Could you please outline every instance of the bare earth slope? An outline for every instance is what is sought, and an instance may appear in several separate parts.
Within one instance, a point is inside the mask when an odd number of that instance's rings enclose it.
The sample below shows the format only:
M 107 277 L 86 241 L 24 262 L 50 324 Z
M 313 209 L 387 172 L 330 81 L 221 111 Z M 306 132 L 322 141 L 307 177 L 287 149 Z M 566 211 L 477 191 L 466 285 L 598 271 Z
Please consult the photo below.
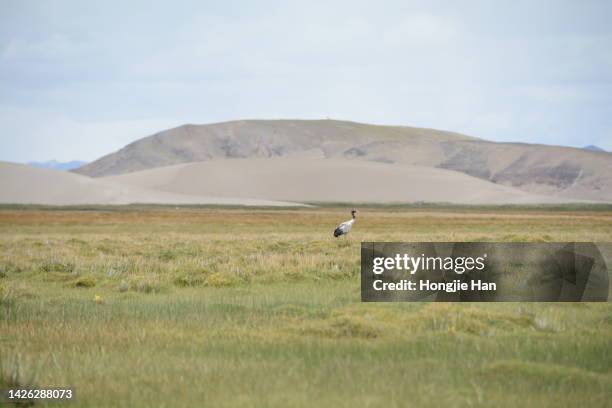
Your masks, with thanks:
M 451 132 L 407 127 L 381 126 L 331 120 L 245 120 L 205 125 L 185 125 L 141 139 L 118 151 L 80 168 L 75 172 L 95 177 L 116 175 L 175 164 L 233 158 L 265 158 L 291 156 L 306 152 L 326 158 L 348 158 L 360 161 L 408 164 L 456 171 L 498 184 L 515 187 L 528 192 L 558 196 L 562 198 L 612 201 L 612 153 L 591 151 L 566 147 L 509 143 L 494 143 Z
M 263 158 L 283 156 L 299 152 L 316 150 L 325 157 L 359 157 L 369 155 L 376 155 L 379 149 L 387 153 L 399 146 L 412 145 L 411 161 L 429 161 L 439 148 L 430 149 L 432 141 L 439 143 L 457 140 L 475 140 L 472 138 L 454 133 L 427 129 L 372 125 L 331 120 L 245 120 L 205 125 L 186 125 L 164 131 L 137 141 L 114 153 L 110 154 L 76 170 L 75 172 L 95 177 L 118 174 L 181 163 L 230 158 Z M 380 156 L 381 160 L 396 160 L 400 156 L 388 158 Z
M 447 158 L 437 166 L 458 171 L 500 184 L 516 187 L 526 191 L 542 194 L 548 194 L 566 198 L 575 198 L 593 200 L 612 201 L 612 154 L 605 152 L 594 152 L 568 147 L 511 143 L 496 143 L 480 141 L 463 141 L 454 143 L 442 143 L 447 153 Z
M 173 193 L 135 186 L 124 185 L 106 180 L 94 179 L 87 177 L 55 170 L 35 168 L 30 166 L 12 163 L 0 162 L 0 203 L 58 205 L 154 203 L 163 204 L 214 204 L 237 205 L 274 206 L 292 206 L 298 204 L 246 198 L 199 196 Z
M 527 203 L 553 203 L 571 200 L 532 194 L 506 186 L 499 185 L 460 173 L 442 169 L 403 164 L 393 164 L 342 159 L 319 159 L 292 157 L 290 158 L 216 160 L 170 166 L 103 178 L 112 182 L 185 194 L 242 197 L 251 197 L 293 201 L 362 202 L 414 202 L 418 201 L 478 204 Z

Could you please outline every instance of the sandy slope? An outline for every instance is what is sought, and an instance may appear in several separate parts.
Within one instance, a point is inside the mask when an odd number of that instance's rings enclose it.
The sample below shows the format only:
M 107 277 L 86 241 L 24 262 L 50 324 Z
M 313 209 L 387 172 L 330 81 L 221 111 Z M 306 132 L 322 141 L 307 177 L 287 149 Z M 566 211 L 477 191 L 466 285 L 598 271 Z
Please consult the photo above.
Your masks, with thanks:
M 144 187 L 123 185 L 114 181 L 95 179 L 70 173 L 53 170 L 36 168 L 19 164 L 0 162 L 0 203 L 38 204 L 53 205 L 106 204 L 152 203 L 167 204 L 217 204 L 236 205 L 275 206 L 286 205 L 291 206 L 297 204 L 266 200 L 250 199 L 243 196 L 239 198 L 227 197 L 197 196 L 160 191 Z
M 246 159 L 226 159 L 175 165 L 116 176 L 107 177 L 100 179 L 124 184 L 186 194 L 240 197 L 252 197 L 293 201 L 414 202 L 421 201 L 477 204 L 486 203 L 498 204 L 507 203 L 546 203 L 578 201 L 532 194 L 506 186 L 496 184 L 450 170 L 404 164 L 394 164 L 348 159 L 318 159 L 295 156 L 291 158 Z

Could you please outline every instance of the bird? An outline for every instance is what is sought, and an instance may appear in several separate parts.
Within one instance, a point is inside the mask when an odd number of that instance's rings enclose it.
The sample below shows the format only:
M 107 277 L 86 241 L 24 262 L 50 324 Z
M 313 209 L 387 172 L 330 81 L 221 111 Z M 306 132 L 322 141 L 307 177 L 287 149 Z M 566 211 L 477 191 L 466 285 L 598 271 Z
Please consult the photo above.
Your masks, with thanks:
M 352 219 L 342 223 L 337 226 L 333 233 L 334 237 L 339 237 L 339 236 L 348 234 L 351 231 L 352 227 L 356 220 L 356 215 L 357 211 L 354 209 L 352 209 L 351 212 Z

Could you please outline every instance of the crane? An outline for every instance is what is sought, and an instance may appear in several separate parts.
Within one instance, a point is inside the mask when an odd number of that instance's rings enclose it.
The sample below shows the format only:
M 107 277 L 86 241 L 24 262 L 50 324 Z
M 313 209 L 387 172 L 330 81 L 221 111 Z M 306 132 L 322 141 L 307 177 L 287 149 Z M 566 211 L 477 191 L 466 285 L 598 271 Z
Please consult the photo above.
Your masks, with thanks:
M 351 231 L 352 227 L 356 220 L 356 215 L 357 211 L 354 209 L 352 209 L 351 212 L 352 219 L 342 223 L 337 226 L 333 233 L 334 237 L 339 237 L 339 236 L 348 234 Z

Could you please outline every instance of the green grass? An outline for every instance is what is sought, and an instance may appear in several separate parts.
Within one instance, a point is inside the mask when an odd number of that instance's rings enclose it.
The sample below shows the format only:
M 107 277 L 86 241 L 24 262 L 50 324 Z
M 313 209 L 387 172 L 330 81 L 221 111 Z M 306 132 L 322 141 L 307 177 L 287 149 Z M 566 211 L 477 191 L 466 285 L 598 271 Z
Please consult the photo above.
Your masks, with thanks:
M 333 208 L 300 210 L 183 208 L 56 210 L 6 208 L 0 211 L 0 386 L 76 387 L 77 400 L 69 406 L 154 406 L 277 407 L 326 406 L 452 406 L 609 406 L 612 394 L 612 308 L 609 303 L 551 304 L 512 303 L 502 304 L 363 304 L 359 302 L 359 241 L 449 241 L 476 240 L 507 241 L 612 241 L 612 213 L 603 211 L 497 210 L 477 209 L 456 211 L 398 208 L 364 208 L 351 237 L 337 241 L 330 235 L 336 223 L 346 218 L 346 211 Z

